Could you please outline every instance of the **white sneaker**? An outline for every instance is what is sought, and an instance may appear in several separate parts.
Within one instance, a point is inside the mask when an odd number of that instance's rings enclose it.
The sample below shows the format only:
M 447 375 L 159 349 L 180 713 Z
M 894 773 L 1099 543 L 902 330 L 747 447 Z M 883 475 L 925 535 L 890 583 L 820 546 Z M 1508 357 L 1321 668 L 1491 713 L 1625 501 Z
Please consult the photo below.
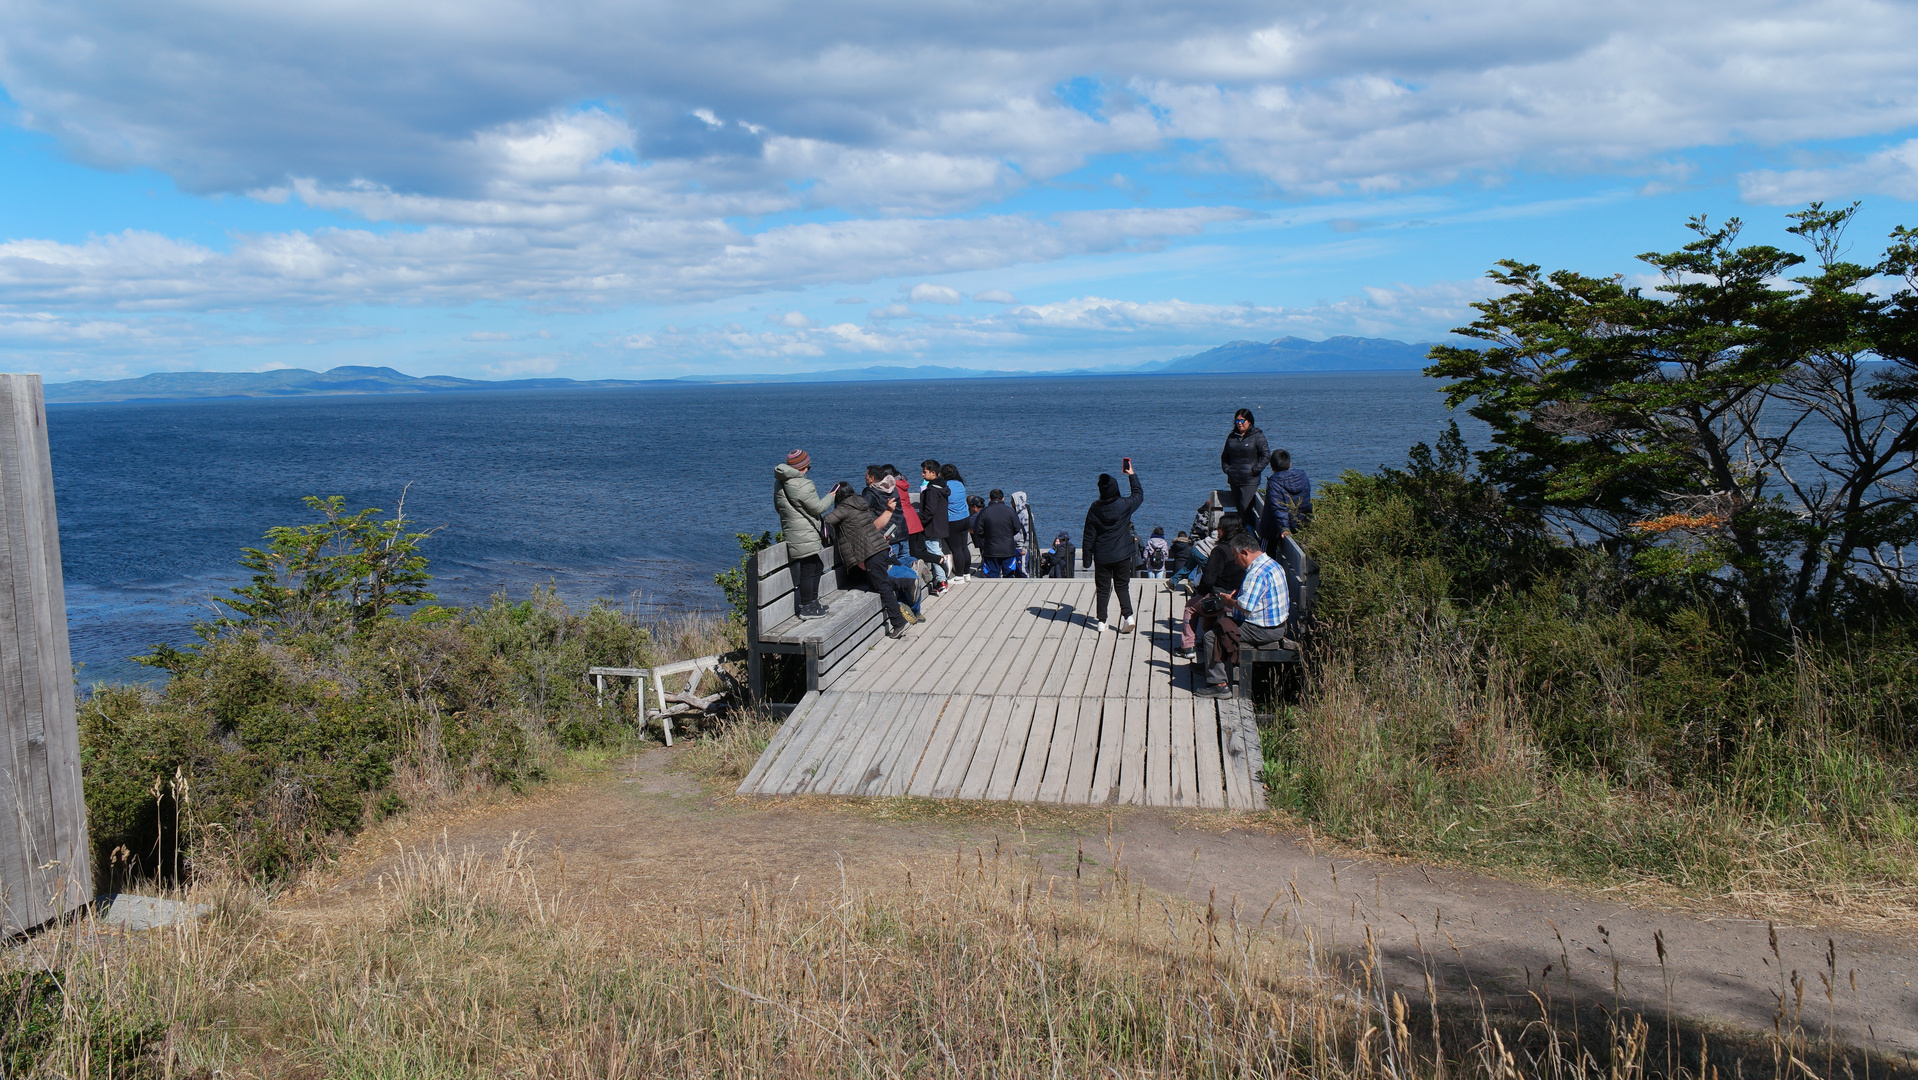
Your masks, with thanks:
M 1124 634 L 1133 632 L 1136 627 L 1136 623 L 1134 617 L 1130 616 L 1126 616 L 1119 627 L 1117 632 Z
M 1102 621 L 1094 620 L 1091 625 L 1095 633 L 1102 632 L 1108 629 L 1108 625 Z

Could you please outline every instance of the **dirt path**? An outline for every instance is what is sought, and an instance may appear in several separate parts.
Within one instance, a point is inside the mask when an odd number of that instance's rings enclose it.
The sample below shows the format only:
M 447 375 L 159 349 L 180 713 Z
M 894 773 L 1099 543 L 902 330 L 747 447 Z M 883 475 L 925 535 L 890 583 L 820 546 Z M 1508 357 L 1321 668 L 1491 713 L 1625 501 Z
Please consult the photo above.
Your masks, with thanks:
M 910 865 L 981 846 L 1015 844 L 1067 877 L 1080 854 L 1102 867 L 1116 862 L 1129 881 L 1217 908 L 1224 918 L 1277 927 L 1310 940 L 1315 964 L 1353 969 L 1375 948 L 1377 976 L 1421 1006 L 1429 972 L 1444 1007 L 1469 1026 L 1481 1006 L 1495 1018 L 1537 1018 L 1542 1006 L 1576 1012 L 1582 1024 L 1595 1024 L 1620 1005 L 1649 1018 L 1693 1062 L 1699 1038 L 1716 1047 L 1730 1043 L 1747 1061 L 1775 1022 L 1798 1023 L 1819 1048 L 1829 1025 L 1843 1044 L 1874 1049 L 1918 1076 L 1918 942 L 1809 927 L 1778 927 L 1775 952 L 1766 924 L 1598 901 L 1455 871 L 1329 859 L 1295 838 L 1265 830 L 1220 828 L 1228 821 L 1144 810 L 1059 812 L 973 804 L 939 808 L 800 800 L 768 803 L 712 796 L 669 766 L 672 751 L 656 750 L 626 763 L 605 781 L 553 789 L 520 801 L 370 839 L 318 900 L 367 889 L 396 843 L 495 849 L 515 834 L 532 835 L 531 856 L 550 872 L 563 868 L 566 887 L 617 912 L 728 907 L 746 882 L 788 889 L 837 889 L 844 877 L 882 887 Z

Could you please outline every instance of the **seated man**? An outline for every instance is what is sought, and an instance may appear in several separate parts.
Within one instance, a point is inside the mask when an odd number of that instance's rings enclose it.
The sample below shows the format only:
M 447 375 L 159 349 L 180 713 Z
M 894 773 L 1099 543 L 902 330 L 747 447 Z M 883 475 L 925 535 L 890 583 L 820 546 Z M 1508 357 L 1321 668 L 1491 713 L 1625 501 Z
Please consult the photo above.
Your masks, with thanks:
M 1207 663 L 1207 686 L 1199 692 L 1202 696 L 1221 697 L 1230 695 L 1227 661 L 1235 661 L 1240 648 L 1284 647 L 1290 625 L 1289 591 L 1283 568 L 1261 550 L 1259 539 L 1252 533 L 1242 533 L 1228 542 L 1228 556 L 1244 571 L 1244 578 L 1233 599 L 1233 614 L 1208 617 L 1203 647 Z

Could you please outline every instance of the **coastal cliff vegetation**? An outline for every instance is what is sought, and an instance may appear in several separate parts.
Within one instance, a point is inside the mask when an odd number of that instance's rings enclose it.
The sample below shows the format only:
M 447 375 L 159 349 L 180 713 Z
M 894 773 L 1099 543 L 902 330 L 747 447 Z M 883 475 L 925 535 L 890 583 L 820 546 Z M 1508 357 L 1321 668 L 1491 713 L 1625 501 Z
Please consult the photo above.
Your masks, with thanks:
M 1322 566 L 1321 624 L 1305 685 L 1267 730 L 1266 775 L 1275 803 L 1360 846 L 1611 883 L 1640 881 L 1744 897 L 1764 906 L 1804 899 L 1909 917 L 1918 865 L 1918 577 L 1908 561 L 1918 540 L 1918 235 L 1900 228 L 1876 263 L 1847 262 L 1843 234 L 1853 209 L 1813 206 L 1791 217 L 1815 256 L 1815 272 L 1789 278 L 1805 259 L 1771 247 L 1737 245 L 1738 226 L 1693 221 L 1694 240 L 1678 252 L 1644 256 L 1664 279 L 1657 289 L 1506 262 L 1490 275 L 1503 289 L 1461 333 L 1483 347 L 1435 347 L 1428 374 L 1447 381 L 1449 399 L 1492 426 L 1492 446 L 1471 453 L 1454 427 L 1398 468 L 1346 474 L 1324 491 L 1304 542 Z
M 583 676 L 589 666 L 642 666 L 729 650 L 737 633 L 724 619 L 695 616 L 647 621 L 635 610 L 599 600 L 582 609 L 569 607 L 549 588 L 464 609 L 436 605 L 421 547 L 431 534 L 409 530 L 403 509 L 388 519 L 376 508 L 348 514 L 338 498 L 308 498 L 316 522 L 269 529 L 266 546 L 242 554 L 253 580 L 222 601 L 226 614 L 201 626 L 193 649 L 161 646 L 142 660 L 171 674 L 164 686 L 97 686 L 79 707 L 85 787 L 99 883 L 108 891 L 135 877 L 179 878 L 214 861 L 227 873 L 268 882 L 291 877 L 371 822 L 411 807 L 486 788 L 523 785 L 546 776 L 564 752 L 616 749 L 636 740 L 632 688 L 611 689 L 603 706 Z

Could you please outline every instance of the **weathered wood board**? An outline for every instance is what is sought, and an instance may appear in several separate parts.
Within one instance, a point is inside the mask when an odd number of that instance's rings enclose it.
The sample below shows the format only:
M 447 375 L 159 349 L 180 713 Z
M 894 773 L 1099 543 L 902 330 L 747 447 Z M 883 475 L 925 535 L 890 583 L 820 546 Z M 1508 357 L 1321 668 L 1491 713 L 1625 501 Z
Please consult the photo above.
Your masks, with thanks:
M 1255 777 L 1256 733 L 1239 707 L 1194 696 L 1186 661 L 1175 659 L 1184 601 L 1157 581 L 1131 581 L 1138 626 L 1135 634 L 1093 631 L 1094 583 L 1090 580 L 974 580 L 924 604 L 926 620 L 900 640 L 882 639 L 847 665 L 828 693 L 810 694 L 794 711 L 738 790 L 763 795 L 823 793 L 1073 803 L 1252 809 L 1264 804 Z
M 92 860 L 86 829 L 74 687 L 43 392 L 39 375 L 0 374 L 0 935 L 12 935 L 58 918 L 93 899 Z

